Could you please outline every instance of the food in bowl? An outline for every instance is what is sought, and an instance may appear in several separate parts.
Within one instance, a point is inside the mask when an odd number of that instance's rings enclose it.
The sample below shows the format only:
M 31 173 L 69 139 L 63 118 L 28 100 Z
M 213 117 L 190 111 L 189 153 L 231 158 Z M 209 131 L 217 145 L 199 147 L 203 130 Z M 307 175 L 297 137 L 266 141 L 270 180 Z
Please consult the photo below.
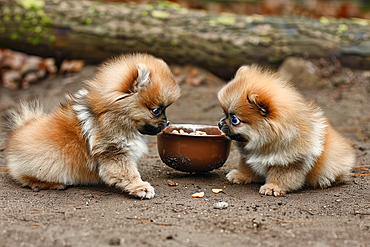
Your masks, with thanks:
M 230 150 L 231 140 L 226 137 L 219 129 L 217 126 L 205 125 L 181 124 L 171 124 L 158 135 L 157 136 L 157 140 L 158 152 L 162 161 L 168 166 L 180 171 L 189 172 L 207 172 L 221 167 L 227 160 Z
M 179 131 L 175 129 L 175 131 L 174 129 L 171 133 L 177 134 L 181 134 L 194 135 L 207 135 L 207 133 L 203 131 L 197 131 L 188 133 L 186 132 L 182 129 L 179 130 Z

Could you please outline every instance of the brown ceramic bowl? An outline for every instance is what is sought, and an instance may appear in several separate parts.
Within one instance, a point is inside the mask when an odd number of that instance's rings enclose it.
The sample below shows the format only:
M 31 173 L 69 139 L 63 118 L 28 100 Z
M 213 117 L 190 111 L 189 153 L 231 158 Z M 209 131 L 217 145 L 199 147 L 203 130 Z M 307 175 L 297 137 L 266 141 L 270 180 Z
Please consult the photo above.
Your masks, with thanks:
M 189 172 L 206 172 L 221 167 L 227 159 L 229 154 L 231 141 L 221 132 L 217 126 L 182 124 L 178 124 L 176 125 L 170 125 L 157 136 L 157 141 L 158 151 L 162 161 L 168 166 L 180 171 Z M 207 132 L 207 135 L 196 135 L 176 134 L 171 132 L 174 130 L 180 131 L 181 129 L 188 133 L 199 131 Z

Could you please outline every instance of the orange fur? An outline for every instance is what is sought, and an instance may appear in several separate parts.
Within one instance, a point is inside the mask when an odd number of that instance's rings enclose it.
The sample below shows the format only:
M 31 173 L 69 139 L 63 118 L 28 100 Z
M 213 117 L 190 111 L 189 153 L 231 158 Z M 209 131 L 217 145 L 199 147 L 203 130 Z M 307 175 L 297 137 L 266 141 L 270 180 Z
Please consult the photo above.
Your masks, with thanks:
M 323 145 L 324 145 L 324 150 L 320 157 L 319 156 L 314 166 L 307 175 L 307 182 L 314 187 L 317 187 L 318 183 L 318 181 L 325 167 L 325 161 L 327 158 L 328 153 L 327 151 L 329 147 L 329 146 L 332 141 L 329 137 L 329 133 L 328 132 L 331 132 L 331 128 L 327 128 L 327 132 L 325 138 L 326 139 Z
M 327 131 L 324 146 L 324 150 L 321 156 L 317 160 L 314 166 L 307 176 L 307 182 L 310 186 L 315 187 L 327 187 L 320 185 L 323 173 L 328 172 L 332 174 L 335 178 L 335 183 L 339 183 L 344 182 L 348 180 L 350 175 L 350 170 L 342 171 L 337 170 L 335 164 L 328 166 L 328 162 L 335 159 L 342 159 L 341 155 L 335 157 L 336 154 L 332 154 L 332 150 L 341 150 L 345 153 L 353 153 L 353 150 L 348 141 L 341 136 L 329 125 L 327 128 Z M 328 169 L 330 171 L 324 171 Z M 326 186 L 330 186 L 329 184 Z
M 54 119 L 53 118 L 54 123 L 48 123 L 52 126 L 56 126 L 53 129 L 47 128 L 48 133 L 47 134 L 55 143 L 55 144 L 60 150 L 64 159 L 64 163 L 66 166 L 66 170 L 69 176 L 73 177 L 76 182 L 83 184 L 88 184 L 92 181 L 99 181 L 99 178 L 95 170 L 90 169 L 87 165 L 89 158 L 89 154 L 85 140 L 82 135 L 78 120 L 72 110 L 70 105 L 66 106 L 67 107 L 60 108 L 56 111 Z
M 23 182 L 28 186 L 34 190 L 36 191 L 40 189 L 64 189 L 66 188 L 65 184 L 59 183 L 45 182 L 40 180 L 36 178 L 25 175 L 23 175 L 22 178 Z

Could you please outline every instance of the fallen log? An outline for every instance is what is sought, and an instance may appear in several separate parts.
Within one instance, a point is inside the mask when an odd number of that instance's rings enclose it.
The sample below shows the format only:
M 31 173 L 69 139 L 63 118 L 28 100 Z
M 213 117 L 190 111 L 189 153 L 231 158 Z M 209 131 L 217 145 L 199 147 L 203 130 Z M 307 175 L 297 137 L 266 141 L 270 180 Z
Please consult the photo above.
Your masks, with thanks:
M 185 64 L 190 63 L 204 68 L 223 78 L 230 78 L 240 65 L 254 63 L 278 65 L 288 56 L 302 56 L 312 58 L 337 58 L 346 66 L 360 68 L 370 68 L 370 21 L 362 19 L 333 19 L 327 18 L 313 19 L 305 17 L 278 17 L 254 15 L 250 16 L 239 16 L 231 14 L 210 14 L 204 11 L 188 10 L 169 2 L 159 2 L 141 5 L 121 3 L 112 3 L 92 1 L 28 0 L 11 1 L 7 0 L 0 0 L 0 47 L 12 49 L 34 55 L 45 57 L 54 57 L 58 60 L 67 59 L 82 59 L 88 62 L 97 63 L 113 55 L 121 53 L 146 52 L 162 58 L 169 63 Z

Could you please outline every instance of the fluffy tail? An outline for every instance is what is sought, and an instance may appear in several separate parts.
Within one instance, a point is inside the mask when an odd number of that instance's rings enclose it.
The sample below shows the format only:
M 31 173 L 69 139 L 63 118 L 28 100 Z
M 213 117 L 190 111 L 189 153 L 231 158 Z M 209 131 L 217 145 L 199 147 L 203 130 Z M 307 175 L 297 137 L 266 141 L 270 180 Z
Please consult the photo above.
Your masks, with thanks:
M 4 116 L 5 120 L 5 128 L 8 133 L 10 133 L 14 131 L 28 122 L 36 119 L 46 114 L 42 106 L 37 100 L 30 102 L 21 102 L 18 108 L 16 109 L 9 110 Z

